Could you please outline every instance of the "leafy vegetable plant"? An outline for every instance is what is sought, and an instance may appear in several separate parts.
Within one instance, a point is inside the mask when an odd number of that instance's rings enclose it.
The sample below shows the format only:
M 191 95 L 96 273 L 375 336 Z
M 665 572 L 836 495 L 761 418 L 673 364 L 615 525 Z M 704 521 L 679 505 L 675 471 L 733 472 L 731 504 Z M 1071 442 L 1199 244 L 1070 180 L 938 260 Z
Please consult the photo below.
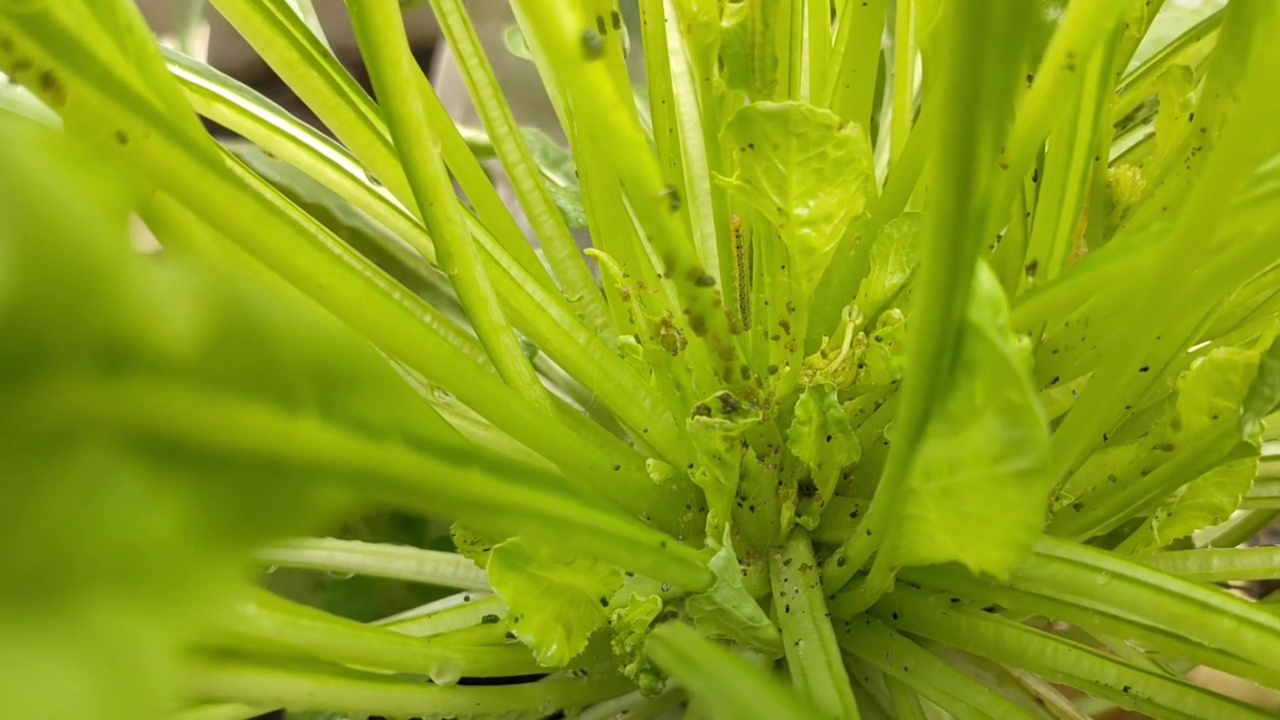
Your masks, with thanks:
M 213 4 L 324 123 L 326 136 L 209 66 L 158 45 L 127 0 L 0 0 L 0 158 L 0 411 L 5 427 L 0 453 L 0 697 L 13 717 L 239 719 L 277 708 L 350 717 L 1081 718 L 1125 707 L 1156 718 L 1264 718 L 1269 712 L 1190 681 L 1199 667 L 1280 689 L 1280 614 L 1217 588 L 1226 581 L 1280 578 L 1280 551 L 1240 547 L 1280 513 L 1268 418 L 1280 402 L 1280 3 L 1238 0 L 1175 27 L 1159 0 L 640 0 L 637 28 L 611 0 L 514 0 L 518 45 L 541 74 L 569 147 L 517 126 L 461 0 L 430 0 L 484 125 L 456 127 L 410 53 L 397 0 L 348 0 L 376 102 L 331 54 L 308 0 L 213 0 Z M 254 568 L 271 565 L 436 585 L 457 593 L 367 625 L 256 588 Z M 343 520 L 385 508 L 451 521 L 455 551 L 322 537 Z M 482 161 L 496 160 L 517 201 L 504 203 Z M 129 246 L 142 224 L 164 250 L 147 256 Z M 632 86 L 624 55 L 643 52 L 644 84 Z M 215 142 L 201 116 L 242 138 Z

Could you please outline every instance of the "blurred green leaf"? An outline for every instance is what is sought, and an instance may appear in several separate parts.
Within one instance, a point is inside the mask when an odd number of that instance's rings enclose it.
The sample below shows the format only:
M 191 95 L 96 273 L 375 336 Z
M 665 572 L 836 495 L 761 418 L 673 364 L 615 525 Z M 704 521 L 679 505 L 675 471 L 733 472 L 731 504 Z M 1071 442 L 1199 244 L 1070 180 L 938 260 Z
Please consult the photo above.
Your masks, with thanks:
M 7 668 L 0 685 L 8 710 L 24 717 L 84 717 L 133 719 L 157 714 L 168 700 L 180 648 L 247 570 L 247 553 L 256 543 L 330 523 L 351 500 L 320 476 L 249 458 L 212 458 L 201 450 L 201 434 L 252 432 L 252 428 L 219 427 L 197 402 L 204 397 L 247 396 L 297 413 L 336 417 L 376 432 L 396 433 L 423 415 L 378 355 L 330 318 L 294 298 L 273 297 L 176 256 L 146 257 L 131 250 L 127 231 L 131 191 L 118 170 L 62 134 L 2 112 L 0 144 L 8 168 L 0 176 L 0 333 L 7 339 L 0 353 L 0 411 L 8 440 L 0 450 L 0 496 L 0 544 L 21 551 L 1 554 L 0 664 Z
M 1048 446 L 1047 422 L 1030 379 L 1028 354 L 1009 328 L 1007 302 L 998 281 L 987 266 L 979 265 L 952 379 L 943 398 L 939 399 L 905 483 L 901 507 L 881 556 L 883 561 L 907 566 L 957 561 L 976 571 L 1004 576 L 1026 557 L 1041 531 L 1052 478 L 1047 474 Z

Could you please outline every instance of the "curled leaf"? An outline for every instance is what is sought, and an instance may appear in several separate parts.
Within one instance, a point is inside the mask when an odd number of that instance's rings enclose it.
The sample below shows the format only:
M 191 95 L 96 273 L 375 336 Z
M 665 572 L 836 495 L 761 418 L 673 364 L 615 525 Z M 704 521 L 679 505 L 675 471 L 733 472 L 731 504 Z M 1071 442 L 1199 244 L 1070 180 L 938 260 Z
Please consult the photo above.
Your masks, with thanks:
M 834 491 L 841 471 L 861 457 L 861 448 L 837 395 L 836 387 L 828 382 L 806 387 L 795 404 L 794 417 L 787 434 L 788 449 L 810 468 L 812 481 L 816 486 L 816 494 L 801 506 L 798 522 L 811 531 L 816 526 L 818 519 Z
M 741 568 L 727 534 L 722 545 L 709 563 L 715 579 L 711 590 L 686 598 L 685 609 L 702 633 L 708 637 L 731 640 L 743 646 L 771 657 L 781 657 L 781 640 L 778 630 L 744 586 Z

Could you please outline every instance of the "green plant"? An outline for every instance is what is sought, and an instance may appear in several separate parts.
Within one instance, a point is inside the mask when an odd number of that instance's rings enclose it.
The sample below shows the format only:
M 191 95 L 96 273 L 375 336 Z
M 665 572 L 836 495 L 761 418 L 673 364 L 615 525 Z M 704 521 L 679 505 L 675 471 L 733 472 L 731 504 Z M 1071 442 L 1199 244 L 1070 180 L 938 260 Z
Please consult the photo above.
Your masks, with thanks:
M 0 92 L 0 381 L 5 437 L 0 453 L 0 689 L 14 717 L 239 719 L 273 708 L 401 717 L 836 717 L 1076 718 L 1125 706 L 1158 718 L 1268 718 L 1267 712 L 1188 682 L 1186 670 L 1203 665 L 1279 689 L 1280 616 L 1205 583 L 1280 577 L 1280 551 L 1237 548 L 1280 513 L 1265 420 L 1280 404 L 1280 242 L 1280 42 L 1280 4 L 1238 0 L 1140 50 L 1159 0 L 868 0 L 640 0 L 646 87 L 629 84 L 619 9 L 605 0 L 512 0 L 524 40 L 560 117 L 573 155 L 516 126 L 459 0 L 431 0 L 484 121 L 483 133 L 455 127 L 408 51 L 397 0 L 348 2 L 379 104 L 361 91 L 314 29 L 309 0 L 212 1 L 337 138 L 325 137 L 215 70 L 157 46 L 127 0 L 0 0 L 0 69 L 19 85 Z M 254 589 L 255 563 L 423 582 L 461 591 L 385 622 L 364 625 Z M 383 507 L 451 521 L 458 552 L 299 536 Z M 540 249 L 529 243 L 477 159 L 499 159 Z M 166 248 L 156 257 L 130 251 L 127 226 L 135 213 Z M 249 144 L 214 142 L 196 114 L 240 134 Z M 584 255 L 570 231 L 582 222 L 594 243 Z

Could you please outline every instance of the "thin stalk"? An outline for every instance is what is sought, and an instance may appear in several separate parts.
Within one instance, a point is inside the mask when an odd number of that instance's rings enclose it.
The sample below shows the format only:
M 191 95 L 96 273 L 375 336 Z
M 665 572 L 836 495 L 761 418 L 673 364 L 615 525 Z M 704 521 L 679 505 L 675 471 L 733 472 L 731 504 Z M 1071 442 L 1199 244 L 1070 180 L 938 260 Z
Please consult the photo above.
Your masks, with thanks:
M 546 290 L 489 232 L 479 219 L 469 213 L 463 215 L 473 239 L 479 244 L 487 272 L 505 311 L 518 330 L 574 377 L 580 379 L 599 400 L 655 448 L 669 462 L 680 463 L 692 454 L 686 439 L 668 419 L 668 411 L 651 386 L 596 335 L 584 327 L 558 292 Z M 267 99 L 208 68 L 202 68 L 179 56 L 170 56 L 171 69 L 183 84 L 197 110 L 324 184 L 386 228 L 387 251 L 405 258 L 413 266 L 415 250 L 427 260 L 435 260 L 434 244 L 422 224 L 385 191 L 369 185 L 359 164 L 347 151 L 313 129 L 294 120 Z M 569 384 L 555 381 L 556 375 L 543 372 L 543 377 L 563 389 Z M 421 274 L 423 283 L 438 283 L 437 276 Z
M 242 720 L 246 718 L 255 717 L 270 712 L 271 708 L 267 707 L 255 707 L 239 703 L 216 703 L 214 704 L 203 704 L 187 708 L 166 716 L 165 720 Z
M 808 532 L 798 527 L 782 546 L 769 553 L 769 566 L 775 614 L 782 634 L 783 645 L 792 684 L 800 695 L 807 698 L 824 716 L 835 719 L 858 720 L 858 711 L 827 609 L 825 596 Z
M 550 399 L 509 325 L 481 261 L 481 255 L 465 226 L 452 183 L 441 156 L 441 144 L 437 138 L 421 131 L 427 125 L 425 103 L 415 90 L 414 75 L 420 71 L 409 47 L 398 0 L 370 0 L 353 4 L 350 9 L 353 25 L 390 129 L 397 152 L 410 183 L 411 190 L 434 242 L 441 268 L 449 277 L 476 333 L 504 381 L 535 407 L 550 412 Z
M 819 100 L 824 100 L 829 87 L 828 66 L 831 59 L 832 41 L 831 0 L 805 0 L 805 17 L 806 21 L 805 40 L 806 85 L 804 99 L 812 104 Z
M 1050 620 L 1070 623 L 1100 640 L 1110 637 L 1125 639 L 1112 650 L 1119 655 L 1131 655 L 1128 660 L 1149 670 L 1156 670 L 1155 664 L 1124 643 L 1134 643 L 1150 651 L 1223 670 L 1265 684 L 1273 684 L 1277 677 L 1276 672 L 1241 659 L 1229 650 L 1209 647 L 1199 640 L 1188 640 L 1180 629 L 1161 625 L 1146 617 L 1136 603 L 1126 599 L 1111 604 L 1094 602 L 1073 596 L 1061 588 L 1048 588 L 1014 579 L 1007 583 L 987 583 L 959 570 L 949 569 L 927 575 L 916 570 L 904 571 L 904 577 L 929 589 L 944 592 L 951 597 L 985 607 L 996 605 L 1022 617 L 1042 617 Z M 832 601 L 838 613 L 842 610 L 839 601 Z M 1108 586 L 1111 577 L 1105 576 L 1101 585 Z M 1096 574 L 1091 581 L 1097 584 Z M 1152 602 L 1149 598 L 1139 602 Z
M 1212 529 L 1205 531 L 1204 545 L 1215 548 L 1233 548 L 1251 539 L 1268 527 L 1280 514 L 1280 510 L 1275 511 L 1267 510 L 1258 510 L 1242 513 L 1222 525 Z
M 328 50 L 318 42 L 284 0 L 213 0 L 219 11 L 320 120 L 369 169 L 370 182 L 383 185 L 411 212 L 417 213 L 414 197 L 394 149 L 379 108 Z M 429 131 L 442 141 L 445 160 L 480 219 L 514 258 L 549 290 L 557 289 L 484 170 L 464 141 L 423 74 L 416 73 L 417 90 L 427 105 Z
M 276 567 L 287 567 L 384 578 L 464 589 L 489 590 L 489 585 L 486 572 L 461 554 L 422 549 L 414 547 L 328 538 L 299 538 L 263 548 L 254 553 L 260 563 Z
M 871 610 L 873 615 L 885 623 L 896 613 L 895 627 L 999 662 L 1024 668 L 1053 682 L 1068 685 L 1152 716 L 1174 720 L 1195 720 L 1206 717 L 1223 717 L 1261 719 L 1269 717 L 1267 712 L 1198 687 L 1180 679 L 1136 668 L 1102 652 L 971 606 L 952 604 L 946 595 L 932 595 L 916 589 L 900 587 Z
M 914 119 L 915 91 L 914 77 L 916 57 L 916 45 L 913 0 L 896 0 L 894 7 L 894 42 L 892 80 L 892 109 L 890 135 L 890 167 L 895 166 L 904 148 Z
M 323 710 L 361 716 L 374 713 L 394 717 L 415 717 L 432 720 L 463 716 L 499 716 L 529 713 L 546 713 L 548 709 L 578 707 L 607 699 L 627 691 L 632 684 L 624 678 L 594 673 L 582 679 L 564 677 L 548 678 L 537 682 L 490 687 L 476 686 L 446 686 L 345 671 L 269 665 L 245 659 L 194 658 L 187 663 L 183 686 L 187 696 L 211 700 L 236 700 L 260 706 Z
M 678 188 L 682 196 L 688 195 L 683 186 L 684 175 L 679 150 L 678 127 L 675 116 L 672 79 L 670 50 L 667 43 L 667 26 L 665 0 L 641 0 L 639 4 L 641 17 L 641 31 L 645 53 L 646 73 L 652 128 L 656 152 L 665 176 L 680 184 Z
M 828 107 L 837 114 L 860 125 L 869 136 L 879 60 L 881 56 L 881 38 L 884 27 L 887 0 L 846 0 L 841 14 L 832 51 L 832 64 L 835 69 L 831 74 L 825 94 L 819 98 L 819 104 Z
M 519 643 L 497 646 L 457 645 L 400 634 L 384 628 L 372 627 L 286 600 L 259 589 L 248 599 L 236 603 L 227 615 L 219 619 L 217 634 L 206 639 L 217 646 L 285 654 L 353 666 L 430 676 L 436 683 L 447 684 L 461 677 L 501 677 L 539 673 L 540 667 L 528 649 Z
M 1274 668 L 1268 645 L 1280 640 L 1280 619 L 1236 597 L 1184 580 L 1178 579 L 1100 550 L 1046 537 L 1038 542 L 1032 558 L 1014 573 L 1013 586 L 1071 600 L 1081 605 L 1095 607 L 1124 607 L 1129 614 L 1183 635 L 1186 641 L 1193 641 L 1253 663 L 1260 668 Z
M 921 699 L 921 695 L 916 693 L 911 687 L 894 677 L 886 675 L 885 682 L 893 703 L 894 709 L 899 720 L 926 720 L 927 716 Z M 957 715 L 954 711 L 951 715 Z
M 741 657 L 703 637 L 690 627 L 672 622 L 653 629 L 645 644 L 645 652 L 655 663 L 684 686 L 695 700 L 702 699 L 710 716 L 716 720 L 776 720 L 780 718 L 799 720 L 816 720 L 823 716 L 802 702 L 762 671 Z
M 506 617 L 508 610 L 506 604 L 498 596 L 482 592 L 461 592 L 380 620 L 372 624 L 390 629 L 398 633 L 415 637 L 431 637 L 490 623 Z
M 606 328 L 606 312 L 600 291 L 562 215 L 556 206 L 501 90 L 469 17 L 459 0 L 432 0 L 432 6 L 447 41 L 460 67 L 471 97 L 520 202 L 555 274 L 572 307 L 586 325 L 599 334 Z M 352 9 L 354 15 L 357 6 L 364 3 L 354 3 Z
M 1143 564 L 1156 570 L 1188 580 L 1215 583 L 1234 581 L 1280 580 L 1280 547 L 1251 547 L 1247 548 L 1202 549 L 1163 552 L 1144 559 Z
M 722 223 L 727 228 L 727 219 L 721 222 L 726 203 L 724 188 L 713 181 L 713 173 L 722 172 L 718 134 L 720 125 L 713 69 L 701 66 L 700 62 L 707 62 L 697 47 L 688 47 L 680 28 L 692 22 L 691 16 L 701 8 L 694 7 L 691 0 L 682 0 L 675 5 L 685 16 L 667 24 L 665 40 L 670 64 L 671 96 L 681 166 L 684 173 L 681 184 L 686 194 L 681 197 L 679 212 L 688 214 L 694 244 L 699 260 L 718 284 L 723 284 L 731 266 L 726 266 L 721 256 L 721 247 L 728 248 L 728 241 L 720 242 L 719 227 Z M 718 194 L 721 213 L 717 214 L 714 199 Z
M 950 665 L 945 661 L 893 629 L 893 623 L 880 621 L 870 617 L 861 617 L 841 622 L 840 642 L 847 652 L 884 673 L 890 694 L 897 706 L 902 693 L 894 688 L 895 684 L 929 699 L 962 720 L 969 718 L 1016 718 L 1027 719 L 1035 717 Z
M 1078 67 L 1096 47 L 1098 38 L 1110 36 L 1128 7 L 1127 3 L 1110 0 L 1080 0 L 1069 4 L 1034 75 L 1035 79 L 1029 91 L 1021 98 L 1012 128 L 999 164 L 1011 181 L 1003 183 L 1003 191 L 997 195 L 994 204 L 998 209 L 1008 207 L 1012 200 L 1016 180 L 1028 174 L 1038 152 L 1058 113 L 1060 100 L 1068 86 L 1075 84 Z
M 613 158 L 608 168 L 621 185 L 628 204 L 660 264 L 663 277 L 672 282 L 693 336 L 689 342 L 704 347 L 712 366 L 695 365 L 695 372 L 708 373 L 745 397 L 750 390 L 749 380 L 742 375 L 743 363 L 730 320 L 723 305 L 723 295 L 699 259 L 687 226 L 677 220 L 679 214 L 635 112 L 629 89 L 625 97 L 605 64 L 583 45 L 583 32 L 591 26 L 580 10 L 571 10 L 550 0 L 518 0 L 513 4 L 528 39 L 543 53 L 547 67 L 542 69 L 574 102 L 583 146 L 590 152 L 602 152 L 606 147 Z

